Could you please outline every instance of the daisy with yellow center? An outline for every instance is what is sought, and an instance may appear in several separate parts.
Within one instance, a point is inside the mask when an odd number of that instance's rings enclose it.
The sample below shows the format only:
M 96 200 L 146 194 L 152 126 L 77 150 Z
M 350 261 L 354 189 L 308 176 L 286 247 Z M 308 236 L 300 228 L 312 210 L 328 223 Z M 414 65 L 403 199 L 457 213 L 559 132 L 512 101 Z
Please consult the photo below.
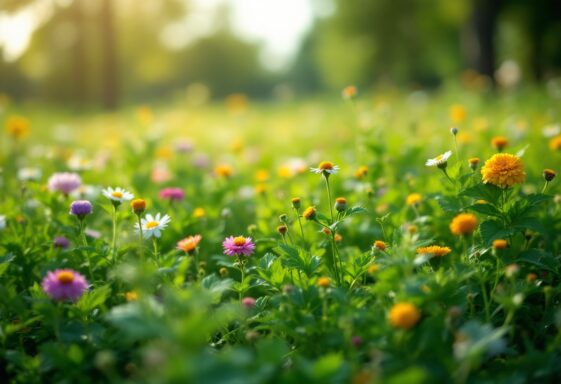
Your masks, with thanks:
M 450 224 L 450 228 L 451 232 L 455 235 L 468 235 L 474 232 L 477 227 L 478 223 L 477 218 L 473 214 L 469 213 L 462 213 L 453 218 Z
M 310 168 L 310 171 L 316 174 L 321 174 L 327 177 L 331 174 L 335 174 L 339 171 L 340 167 L 338 165 L 334 165 L 332 162 L 326 161 L 322 161 L 318 166 L 317 168 Z
M 445 169 L 447 165 L 447 162 L 451 155 L 452 155 L 452 151 L 448 151 L 434 158 L 430 159 L 427 160 L 425 164 L 427 166 L 437 166 L 438 168 Z
M 111 200 L 113 204 L 117 204 L 118 205 L 125 201 L 129 201 L 133 199 L 134 195 L 120 187 L 115 188 L 109 187 L 103 190 L 102 189 L 102 194 L 106 197 Z
M 492 184 L 501 188 L 507 188 L 513 185 L 523 183 L 526 175 L 524 169 L 524 165 L 521 159 L 514 155 L 506 153 L 501 153 L 493 155 L 489 160 L 488 158 L 481 170 L 483 182 Z
M 441 257 L 450 253 L 451 249 L 448 247 L 443 247 L 435 245 L 430 246 L 417 248 L 416 252 L 420 255 L 430 255 L 434 256 Z
M 141 220 L 140 227 L 138 223 L 134 226 L 138 231 L 141 228 L 145 238 L 153 237 L 157 238 L 161 237 L 161 233 L 163 229 L 165 229 L 171 220 L 167 214 L 163 216 L 159 213 L 154 216 L 148 214 L 143 218 Z

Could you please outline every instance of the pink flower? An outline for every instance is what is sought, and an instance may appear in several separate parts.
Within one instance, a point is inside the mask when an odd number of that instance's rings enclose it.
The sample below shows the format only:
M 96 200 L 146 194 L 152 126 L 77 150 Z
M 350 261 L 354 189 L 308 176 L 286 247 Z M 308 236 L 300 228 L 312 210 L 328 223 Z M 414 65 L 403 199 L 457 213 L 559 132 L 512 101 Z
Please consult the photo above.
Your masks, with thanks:
M 168 199 L 171 201 L 179 201 L 183 200 L 185 195 L 182 189 L 180 188 L 163 188 L 159 193 L 159 197 L 162 199 Z
M 241 302 L 244 307 L 248 309 L 249 309 L 253 308 L 256 304 L 256 300 L 254 298 L 250 297 L 244 297 Z
M 48 186 L 49 190 L 62 192 L 63 194 L 67 195 L 81 186 L 81 179 L 78 174 L 74 173 L 62 172 L 64 173 L 56 173 L 51 176 L 48 181 Z
M 250 256 L 254 251 L 255 245 L 250 237 L 237 236 L 237 237 L 230 236 L 223 241 L 224 253 L 230 256 L 239 256 L 241 255 L 246 256 Z
M 76 301 L 81 297 L 88 286 L 88 283 L 82 275 L 70 269 L 58 269 L 54 271 L 49 271 L 42 281 L 41 285 L 44 292 L 54 300 L 57 301 L 67 300 Z

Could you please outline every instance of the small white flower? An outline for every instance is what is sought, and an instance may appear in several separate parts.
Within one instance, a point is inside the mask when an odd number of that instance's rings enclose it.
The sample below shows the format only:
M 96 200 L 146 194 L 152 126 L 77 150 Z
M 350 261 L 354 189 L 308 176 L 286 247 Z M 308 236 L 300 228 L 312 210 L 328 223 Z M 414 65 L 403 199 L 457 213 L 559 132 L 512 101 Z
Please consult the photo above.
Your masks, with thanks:
M 148 239 L 152 236 L 159 238 L 161 235 L 161 231 L 166 228 L 168 224 L 171 220 L 167 214 L 162 217 L 158 212 L 155 217 L 148 213 L 144 218 L 141 219 L 141 224 L 144 237 Z M 136 230 L 139 231 L 139 225 L 137 222 L 135 225 Z
M 40 169 L 36 168 L 22 168 L 18 170 L 17 176 L 20 181 L 39 181 L 42 175 L 42 173 Z
M 432 159 L 428 159 L 425 164 L 427 166 L 439 166 L 446 163 L 452 154 L 452 151 L 448 151 Z
M 6 226 L 6 219 L 5 215 L 0 215 L 0 230 L 4 229 Z
M 330 162 L 324 161 L 325 162 L 321 162 L 317 168 L 310 168 L 310 171 L 316 174 L 326 174 L 324 173 L 331 174 L 335 174 L 339 171 L 340 167 Z
M 108 187 L 108 188 L 103 190 L 102 193 L 104 196 L 108 198 L 114 202 L 122 203 L 124 201 L 129 201 L 133 199 L 134 195 L 131 193 L 127 191 L 122 188 L 118 187 L 114 189 L 112 187 Z
M 558 135 L 561 131 L 561 126 L 557 124 L 553 124 L 551 125 L 545 126 L 542 130 L 542 132 L 543 136 L 547 138 L 551 138 Z
M 73 155 L 69 158 L 67 162 L 67 166 L 73 171 L 82 171 L 89 170 L 93 168 L 93 164 L 91 160 L 87 159 L 83 154 L 78 153 Z

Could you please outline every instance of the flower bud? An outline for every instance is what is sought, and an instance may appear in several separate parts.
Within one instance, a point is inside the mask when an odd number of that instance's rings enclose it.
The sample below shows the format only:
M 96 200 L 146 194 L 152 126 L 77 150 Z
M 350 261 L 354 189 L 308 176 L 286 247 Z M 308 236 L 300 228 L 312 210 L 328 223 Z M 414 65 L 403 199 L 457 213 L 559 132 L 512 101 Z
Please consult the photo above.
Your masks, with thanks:
M 334 207 L 337 212 L 344 212 L 347 208 L 347 201 L 345 198 L 341 197 L 337 198 L 336 199 L 335 205 Z

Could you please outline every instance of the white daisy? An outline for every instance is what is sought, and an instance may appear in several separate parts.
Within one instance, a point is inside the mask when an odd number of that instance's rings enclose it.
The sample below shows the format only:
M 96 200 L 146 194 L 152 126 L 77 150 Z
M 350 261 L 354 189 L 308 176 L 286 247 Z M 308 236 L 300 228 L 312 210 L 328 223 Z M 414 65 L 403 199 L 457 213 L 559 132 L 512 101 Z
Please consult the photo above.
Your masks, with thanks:
M 447 163 L 448 160 L 452 154 L 452 151 L 448 151 L 432 159 L 428 159 L 425 164 L 427 166 L 436 166 L 438 167 L 443 165 Z
M 6 219 L 5 215 L 0 215 L 0 230 L 4 229 L 6 226 Z
M 17 171 L 17 176 L 20 181 L 39 181 L 42 175 L 42 173 L 40 169 L 36 168 L 22 168 Z
M 114 189 L 112 187 L 108 187 L 108 188 L 103 190 L 102 193 L 104 196 L 108 198 L 114 202 L 121 203 L 124 201 L 129 201 L 133 199 L 134 195 L 131 193 L 127 191 L 122 188 L 118 187 Z
M 158 238 L 161 236 L 161 232 L 168 224 L 171 220 L 167 214 L 162 217 L 158 212 L 155 217 L 148 213 L 144 218 L 141 219 L 142 230 L 145 238 L 149 238 L 152 236 Z M 135 227 L 138 232 L 139 229 L 139 224 L 136 222 Z
M 310 171 L 317 174 L 335 174 L 340 170 L 339 166 L 327 161 L 322 161 L 317 168 L 310 168 Z

